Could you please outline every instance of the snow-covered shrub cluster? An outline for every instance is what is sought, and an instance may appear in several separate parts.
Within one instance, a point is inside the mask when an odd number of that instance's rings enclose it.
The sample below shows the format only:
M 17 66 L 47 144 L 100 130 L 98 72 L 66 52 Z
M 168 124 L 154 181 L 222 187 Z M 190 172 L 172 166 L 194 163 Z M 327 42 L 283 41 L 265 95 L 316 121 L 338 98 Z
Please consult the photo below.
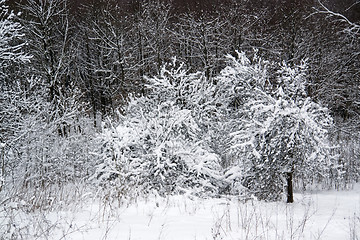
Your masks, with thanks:
M 280 198 L 286 183 L 286 174 L 292 173 L 305 184 L 314 181 L 323 181 L 329 172 L 338 167 L 330 154 L 326 130 L 331 126 L 332 120 L 327 110 L 306 96 L 306 63 L 292 68 L 283 64 L 277 66 L 279 70 L 270 76 L 268 67 L 276 65 L 263 60 L 256 56 L 251 61 L 242 52 L 235 57 L 228 55 L 228 66 L 212 81 L 206 79 L 203 73 L 189 73 L 175 61 L 164 67 L 158 77 L 148 78 L 148 96 L 133 98 L 118 126 L 108 126 L 102 135 L 103 143 L 104 163 L 98 168 L 97 177 L 102 183 L 115 184 L 124 194 L 134 189 L 148 192 L 154 190 L 161 194 L 188 192 L 196 194 L 205 192 L 214 194 L 229 193 L 244 193 L 244 188 L 250 194 L 262 199 L 275 200 Z
M 58 122 L 49 122 L 47 115 L 43 108 L 47 106 L 38 102 L 34 104 L 27 104 L 31 113 L 20 115 L 17 124 L 17 131 L 13 133 L 13 136 L 9 137 L 2 148 L 3 154 L 4 183 L 3 194 L 10 198 L 14 197 L 19 201 L 24 201 L 30 210 L 40 208 L 47 208 L 56 202 L 67 201 L 71 199 L 64 199 L 62 195 L 58 191 L 68 184 L 81 183 L 85 183 L 89 176 L 93 174 L 93 170 L 96 157 L 90 153 L 97 147 L 92 137 L 95 133 L 91 127 L 91 123 L 86 118 L 74 120 L 70 115 L 59 120 L 64 125 L 68 124 L 67 137 L 58 135 Z M 13 105 L 14 114 L 19 113 Z
M 96 159 L 90 153 L 96 146 L 91 138 L 95 133 L 90 122 L 81 109 L 84 105 L 78 104 L 76 88 L 72 89 L 74 91 L 73 95 L 62 95 L 62 99 L 57 99 L 52 102 L 48 101 L 47 94 L 47 85 L 43 77 L 35 73 L 30 65 L 33 59 L 27 51 L 28 42 L 26 40 L 23 27 L 18 20 L 19 15 L 10 11 L 5 0 L 0 0 L 0 119 L 0 195 L 4 198 L 3 205 L 10 201 L 23 201 L 29 210 L 47 207 L 62 197 L 58 190 L 63 188 L 66 184 L 84 182 L 91 174 Z M 60 111 L 54 105 L 63 105 L 65 111 Z

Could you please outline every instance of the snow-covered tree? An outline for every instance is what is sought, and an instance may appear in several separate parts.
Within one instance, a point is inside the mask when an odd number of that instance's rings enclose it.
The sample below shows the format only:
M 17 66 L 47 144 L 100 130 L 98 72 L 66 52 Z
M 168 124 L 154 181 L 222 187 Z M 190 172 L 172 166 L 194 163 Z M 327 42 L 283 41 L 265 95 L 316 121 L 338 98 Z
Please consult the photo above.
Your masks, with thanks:
M 243 83 L 243 90 L 247 95 L 239 111 L 243 112 L 243 118 L 239 119 L 240 129 L 232 134 L 234 142 L 233 149 L 241 152 L 243 159 L 244 170 L 243 183 L 255 196 L 261 199 L 274 200 L 280 199 L 284 184 L 288 186 L 288 202 L 292 202 L 292 175 L 304 181 L 321 180 L 325 179 L 328 172 L 335 167 L 329 155 L 330 148 L 328 138 L 327 130 L 332 121 L 327 109 L 316 103 L 306 96 L 306 72 L 305 64 L 292 68 L 282 63 L 275 79 L 268 79 L 267 68 L 259 68 L 265 65 L 260 58 L 258 63 L 253 64 L 241 53 L 238 60 L 231 56 L 232 65 L 223 70 L 221 77 L 228 81 L 239 78 Z
M 53 188 L 58 190 L 70 182 L 79 182 L 84 180 L 91 171 L 91 166 L 93 155 L 89 154 L 90 149 L 96 148 L 92 144 L 92 130 L 77 104 L 74 94 L 80 96 L 76 89 L 72 89 L 72 96 L 60 94 L 56 100 L 49 98 L 48 74 L 59 83 L 67 73 L 61 64 L 63 59 L 57 59 L 59 64 L 54 64 L 59 72 L 51 72 L 50 63 L 45 58 L 53 54 L 54 49 L 49 50 L 43 55 L 33 49 L 41 46 L 34 47 L 34 39 L 27 35 L 32 28 L 24 28 L 19 19 L 29 17 L 29 8 L 24 13 L 15 15 L 5 6 L 5 2 L 1 1 L 2 17 L 0 21 L 1 34 L 0 53 L 0 149 L 1 175 L 6 177 L 2 193 L 10 199 L 14 197 L 25 201 L 31 209 L 46 207 L 56 199 L 63 198 Z M 38 5 L 36 11 L 44 11 L 50 14 L 55 10 L 50 7 L 47 12 Z M 61 114 L 58 110 L 54 110 L 54 105 L 67 110 Z M 47 32 L 33 21 L 31 26 Z M 71 86 L 66 89 L 62 86 L 56 85 L 68 94 Z M 44 4 L 48 1 L 30 1 L 34 4 Z M 43 45 L 50 46 L 38 39 Z
M 130 36 L 129 29 L 131 29 L 128 16 L 124 14 L 124 10 L 113 1 L 94 1 L 87 6 L 83 6 L 81 9 L 83 13 L 79 25 L 79 31 L 75 40 L 77 57 L 76 62 L 77 81 L 84 96 L 84 101 L 86 101 L 91 109 L 94 120 L 94 126 L 100 120 L 100 116 L 110 115 L 117 106 L 121 105 L 125 105 L 126 98 L 128 93 L 133 91 L 138 85 L 139 78 L 134 76 L 134 59 L 133 55 L 134 49 L 133 42 L 129 40 Z
M 8 7 L 5 0 L 1 0 L 0 3 L 0 117 L 0 162 L 1 166 L 0 171 L 0 190 L 1 190 L 5 175 L 6 167 L 6 156 L 9 150 L 10 144 L 14 139 L 14 133 L 18 126 L 19 114 L 19 95 L 15 92 L 19 86 L 20 81 L 14 80 L 11 76 L 17 69 L 16 64 L 22 64 L 29 61 L 30 57 L 24 52 L 23 48 L 26 43 L 23 39 L 23 29 L 20 23 L 15 20 L 16 16 Z
M 43 0 L 39 1 L 33 0 L 28 0 L 19 6 L 23 12 L 22 21 L 28 42 L 27 51 L 33 56 L 31 65 L 29 66 L 28 71 L 30 76 L 35 75 L 38 81 L 37 87 L 41 88 L 46 101 L 51 103 L 48 113 L 48 120 L 57 122 L 57 118 L 63 118 L 63 122 L 58 127 L 59 134 L 65 136 L 69 128 L 70 123 L 67 122 L 66 117 L 71 111 L 78 111 L 80 94 L 78 90 L 76 80 L 74 76 L 75 69 L 74 62 L 75 58 L 73 40 L 75 37 L 74 30 L 69 13 L 68 0 Z
M 318 70 L 314 75 L 314 79 L 320 80 L 313 83 L 312 87 L 318 98 L 322 99 L 332 111 L 336 127 L 332 134 L 332 141 L 340 147 L 336 151 L 343 165 L 343 169 L 344 174 L 340 181 L 336 178 L 332 179 L 337 188 L 342 187 L 348 188 L 354 182 L 359 180 L 360 149 L 358 142 L 359 136 L 360 104 L 359 71 L 360 67 L 359 63 L 360 55 L 360 25 L 359 18 L 353 13 L 359 13 L 359 9 L 360 5 L 358 1 L 347 1 L 341 2 L 343 9 L 336 4 L 330 4 L 325 1 L 318 1 L 318 6 L 315 12 L 317 17 L 321 18 L 328 21 L 328 27 L 323 27 L 324 31 L 328 32 L 332 31 L 332 35 L 336 36 L 335 40 L 325 41 L 330 47 L 321 42 L 321 58 L 322 62 Z M 323 73 L 326 77 L 321 76 L 321 70 Z M 320 40 L 324 37 L 316 37 Z

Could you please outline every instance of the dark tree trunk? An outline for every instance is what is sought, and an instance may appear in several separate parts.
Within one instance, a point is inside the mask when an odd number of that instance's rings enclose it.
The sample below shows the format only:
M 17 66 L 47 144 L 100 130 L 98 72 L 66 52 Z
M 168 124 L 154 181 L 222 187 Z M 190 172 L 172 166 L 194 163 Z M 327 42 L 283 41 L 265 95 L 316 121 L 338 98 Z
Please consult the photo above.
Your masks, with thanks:
M 292 203 L 294 202 L 293 195 L 293 174 L 292 172 L 288 172 L 286 173 L 287 185 L 287 203 Z

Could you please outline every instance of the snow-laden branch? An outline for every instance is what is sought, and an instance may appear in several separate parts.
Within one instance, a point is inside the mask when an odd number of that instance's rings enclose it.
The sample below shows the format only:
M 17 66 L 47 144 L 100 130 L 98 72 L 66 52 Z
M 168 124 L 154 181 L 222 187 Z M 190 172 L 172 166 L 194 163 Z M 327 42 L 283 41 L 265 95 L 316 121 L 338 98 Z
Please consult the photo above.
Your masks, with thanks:
M 315 9 L 316 11 L 316 13 L 325 14 L 334 17 L 339 21 L 346 23 L 347 27 L 344 30 L 344 32 L 348 33 L 355 36 L 359 36 L 360 34 L 360 25 L 351 21 L 345 16 L 344 15 L 337 12 L 332 11 L 327 7 L 319 0 L 318 1 L 319 5 L 320 3 L 321 9 Z
M 6 65 L 6 62 L 13 61 L 18 61 L 22 62 L 29 61 L 30 56 L 26 54 L 22 51 L 23 47 L 27 44 L 25 42 L 14 44 L 15 40 L 23 39 L 24 35 L 22 32 L 23 29 L 20 23 L 19 23 L 14 20 L 16 16 L 13 12 L 9 10 L 5 0 L 1 0 L 0 3 L 0 62 L 2 66 Z

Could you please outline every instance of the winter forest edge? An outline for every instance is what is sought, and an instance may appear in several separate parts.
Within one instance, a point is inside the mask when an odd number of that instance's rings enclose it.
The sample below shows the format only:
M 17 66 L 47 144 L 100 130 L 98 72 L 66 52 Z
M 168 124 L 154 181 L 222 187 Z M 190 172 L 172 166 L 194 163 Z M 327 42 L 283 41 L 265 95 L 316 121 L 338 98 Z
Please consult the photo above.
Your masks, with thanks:
M 151 196 L 183 195 L 202 198 L 218 198 L 224 196 L 235 196 L 244 201 L 251 199 L 269 202 L 278 201 L 293 202 L 293 191 L 302 192 L 311 189 L 325 189 L 346 190 L 358 182 L 360 174 L 360 145 L 359 141 L 360 103 L 359 75 L 360 71 L 360 4 L 355 1 L 294 1 L 280 0 L 251 2 L 246 0 L 212 1 L 200 1 L 185 7 L 177 1 L 86 1 L 76 4 L 66 0 L 38 0 L 12 1 L 0 0 L 0 203 L 21 202 L 28 212 L 62 208 L 81 195 L 89 193 L 105 202 L 118 202 Z

